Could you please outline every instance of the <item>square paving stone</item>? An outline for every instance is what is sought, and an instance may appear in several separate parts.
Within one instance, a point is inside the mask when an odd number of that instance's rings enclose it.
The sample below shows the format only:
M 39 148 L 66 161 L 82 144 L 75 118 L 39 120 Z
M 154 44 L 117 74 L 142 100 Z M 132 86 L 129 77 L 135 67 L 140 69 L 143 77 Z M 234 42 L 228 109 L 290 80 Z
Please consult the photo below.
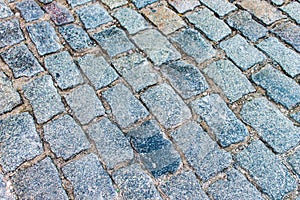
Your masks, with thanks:
M 83 85 L 76 88 L 70 93 L 65 96 L 67 102 L 76 116 L 82 124 L 86 124 L 96 117 L 100 116 L 105 114 L 105 110 L 101 102 L 97 96 L 94 90 L 90 86 L 86 85 Z
M 20 46 L 15 46 L 8 50 L 1 53 L 1 56 L 6 63 L 7 63 L 9 67 L 13 72 L 15 78 L 18 78 L 24 76 L 31 77 L 35 75 L 40 72 L 44 71 L 40 64 L 25 44 L 21 44 Z
M 203 4 L 215 12 L 220 16 L 222 17 L 231 12 L 237 9 L 234 5 L 234 4 L 229 3 L 227 0 L 200 0 Z
M 124 200 L 138 199 L 153 200 L 162 200 L 159 193 L 156 189 L 151 179 L 141 168 L 138 164 L 132 164 L 132 165 L 119 169 L 113 173 L 112 177 L 113 179 L 120 189 L 123 195 Z
M 254 92 L 256 91 L 254 87 L 251 84 L 251 83 L 243 73 L 234 64 L 227 60 L 220 60 L 211 64 L 206 68 L 203 70 L 222 90 L 228 99 L 232 102 L 236 101 L 245 95 L 249 93 Z
M 187 0 L 183 1 L 181 0 L 168 0 L 168 3 L 176 9 L 179 13 L 183 13 L 190 10 L 193 10 L 195 7 L 200 5 L 200 2 L 197 0 Z
M 0 18 L 3 18 L 1 19 L 9 17 L 13 15 L 13 13 L 9 7 L 4 1 L 5 0 L 0 0 Z
M 205 121 L 216 136 L 217 140 L 222 147 L 227 147 L 234 144 L 244 141 L 249 134 L 246 127 L 235 115 L 228 107 L 219 95 L 213 94 L 208 96 L 195 100 L 191 103 L 192 107 L 196 114 L 200 115 Z
M 64 116 L 54 120 L 47 124 L 43 126 L 45 140 L 50 143 L 51 148 L 56 155 L 65 159 L 69 158 L 83 150 L 88 149 L 90 146 L 89 142 L 86 137 L 85 134 L 78 124 L 77 125 L 73 118 L 68 115 L 64 115 Z
M 76 11 L 80 18 L 86 29 L 93 29 L 103 24 L 105 24 L 113 20 L 111 16 L 108 14 L 106 10 L 97 3 L 96 3 L 86 6 L 85 6 Z
M 38 23 L 27 26 L 27 30 L 31 39 L 36 46 L 37 50 L 40 55 L 43 55 L 55 52 L 62 48 L 61 44 L 59 43 L 59 39 L 57 35 L 56 34 L 55 30 L 49 22 L 38 22 Z
M 180 93 L 182 97 L 186 99 L 199 94 L 202 93 L 208 89 L 208 85 L 204 77 L 201 73 L 198 68 L 193 65 L 187 63 L 182 61 L 176 61 L 169 64 L 163 65 L 161 68 L 161 72 L 165 75 L 163 76 L 167 77 L 173 87 Z
M 291 165 L 293 169 L 296 173 L 298 176 L 299 178 L 300 176 L 300 148 L 299 148 L 290 156 L 289 156 L 287 160 L 290 165 Z
M 119 77 L 115 70 L 107 63 L 103 57 L 95 54 L 86 54 L 85 56 L 81 57 L 78 61 L 79 66 L 97 90 L 102 88 L 108 85 L 114 81 Z
M 68 51 L 65 51 L 46 57 L 44 61 L 45 65 L 45 66 L 49 71 L 56 81 L 58 85 L 61 89 L 67 89 L 75 87 L 77 85 L 84 83 L 84 81 L 76 64 L 74 63 L 72 58 Z
M 115 60 L 113 60 L 113 64 L 117 70 L 122 76 L 133 88 L 136 92 L 138 92 L 142 90 L 151 85 L 153 85 L 157 83 L 160 78 L 159 74 L 155 71 L 151 65 L 142 55 L 138 53 L 135 53 L 130 55 L 119 58 Z
M 111 9 L 127 4 L 129 2 L 126 0 L 101 0 L 102 2 L 109 6 L 110 10 Z
M 187 105 L 183 101 L 175 92 L 170 86 L 164 83 L 164 84 L 159 85 L 149 89 L 141 96 L 142 100 L 150 110 L 154 116 L 156 116 L 159 122 L 166 128 L 170 128 L 179 124 L 192 117 L 191 112 Z
M 134 46 L 127 37 L 124 31 L 119 28 L 115 27 L 111 27 L 100 32 L 93 34 L 93 37 L 99 44 L 109 55 L 111 57 L 116 56 L 116 55 L 127 51 L 131 49 L 136 48 Z
M 24 40 L 24 37 L 22 31 L 21 32 L 19 21 L 16 19 L 13 19 L 9 20 L 0 22 L 0 48 L 7 46 L 10 46 L 19 43 Z
M 59 176 L 58 172 L 56 168 L 49 157 L 46 157 L 44 160 L 40 161 L 36 164 L 24 170 L 18 172 L 12 177 L 12 181 L 15 191 L 17 195 L 20 199 L 39 199 L 56 200 L 58 199 L 65 200 L 69 199 L 65 191 L 62 186 L 62 183 Z
M 284 164 L 260 141 L 256 140 L 250 144 L 247 148 L 238 154 L 236 156 L 237 163 L 248 172 L 257 185 L 261 188 L 263 192 L 267 194 L 273 199 L 282 199 L 288 193 L 297 188 L 297 183 L 295 179 L 290 175 L 288 170 Z
M 124 84 L 119 84 L 115 86 L 104 92 L 103 92 L 102 96 L 103 96 L 110 106 L 113 114 L 120 127 L 125 128 L 141 119 L 142 119 L 149 115 L 149 113 L 145 107 L 143 105 L 132 93 Z
M 44 12 L 38 4 L 33 0 L 24 0 L 24 1 L 16 3 L 16 8 L 21 12 L 21 16 L 25 19 L 26 22 L 28 22 L 40 19 L 44 14 Z
M 293 19 L 299 24 L 300 24 L 300 18 L 299 14 L 300 6 L 300 2 L 293 1 L 288 4 L 280 8 L 285 12 Z
M 172 40 L 178 44 L 185 53 L 189 56 L 193 57 L 196 61 L 197 63 L 201 63 L 208 59 L 209 59 L 215 56 L 216 52 L 216 51 L 212 46 L 198 31 L 191 29 L 187 29 L 175 34 L 172 38 Z
M 44 75 L 23 86 L 24 94 L 31 104 L 33 108 L 33 111 L 38 123 L 43 123 L 47 121 L 53 117 L 53 116 L 58 114 L 64 112 L 65 110 L 64 106 L 61 100 L 61 97 L 54 86 L 50 75 Z
M 67 1 L 71 6 L 73 8 L 76 6 L 82 5 L 92 1 L 93 0 L 67 0 Z
M 19 93 L 14 89 L 12 83 L 6 75 L 2 72 L 0 72 L 0 88 L 1 86 L 0 93 L 0 114 L 2 114 L 11 110 L 22 103 Z
M 74 187 L 74 193 L 75 199 L 115 199 L 117 195 L 110 178 L 106 171 L 103 168 L 96 155 L 94 154 L 90 154 L 78 160 L 71 162 L 63 167 L 63 172 L 66 176 L 67 179 L 71 181 Z
M 0 120 L 0 153 L 1 151 L 0 164 L 5 172 L 16 170 L 15 169 L 24 162 L 37 156 L 43 153 L 43 149 L 41 141 L 37 132 L 35 126 L 32 116 L 26 112 Z
M 245 104 L 242 108 L 241 113 L 240 113 L 244 121 L 255 129 L 265 142 L 266 142 L 273 148 L 275 152 L 283 153 L 294 147 L 298 145 L 300 140 L 300 127 L 295 126 L 292 121 L 291 121 L 285 116 L 281 113 L 279 109 L 265 98 L 257 98 Z
M 51 18 L 54 22 L 57 25 L 61 25 L 73 22 L 74 20 L 74 18 L 70 11 L 65 7 L 62 5 L 55 2 L 53 2 L 44 6 L 43 7 L 48 14 L 49 14 Z
M 133 159 L 133 149 L 132 149 L 128 139 L 124 135 L 121 130 L 108 119 L 105 118 L 95 124 L 94 124 L 87 129 L 87 132 L 90 136 L 95 142 L 99 153 L 101 158 L 108 168 L 108 169 L 112 169 L 123 162 Z
M 156 30 L 150 29 L 138 34 L 134 36 L 133 35 L 133 39 L 138 46 L 144 51 L 146 52 L 146 53 L 153 62 L 156 65 L 160 65 L 167 62 L 181 58 L 180 54 L 173 46 L 168 40 L 168 39 L 161 34 L 161 33 Z
M 140 9 L 146 7 L 146 6 L 158 1 L 159 0 L 132 0 L 132 1 L 137 8 Z
M 266 58 L 265 55 L 253 46 L 248 43 L 242 36 L 238 35 L 235 36 L 227 40 L 220 43 L 220 46 L 233 61 L 239 67 L 243 70 L 247 70 L 248 69 L 254 65 L 259 63 L 263 61 Z

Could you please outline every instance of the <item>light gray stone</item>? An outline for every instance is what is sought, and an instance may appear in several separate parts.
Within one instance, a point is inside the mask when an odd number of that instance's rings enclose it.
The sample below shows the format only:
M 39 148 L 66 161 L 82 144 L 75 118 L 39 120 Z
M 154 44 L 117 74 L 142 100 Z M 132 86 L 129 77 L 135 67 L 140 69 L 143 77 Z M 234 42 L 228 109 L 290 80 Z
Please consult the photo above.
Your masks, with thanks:
M 234 5 L 230 3 L 226 0 L 213 0 L 215 1 L 207 0 L 200 0 L 202 3 L 211 9 L 215 12 L 220 16 L 222 17 L 231 12 L 237 9 Z
M 299 148 L 290 156 L 289 156 L 287 160 L 290 165 L 291 165 L 293 169 L 296 173 L 298 176 L 299 178 L 300 176 L 300 150 Z
M 9 7 L 4 1 L 5 0 L 0 0 L 0 18 L 5 18 L 9 17 L 13 15 L 13 13 Z
M 101 0 L 102 2 L 109 6 L 110 10 L 111 9 L 127 4 L 129 2 L 126 0 Z
M 299 24 L 300 24 L 300 18 L 299 14 L 300 6 L 300 2 L 293 1 L 288 4 L 282 7 L 281 9 L 285 12 L 293 19 Z
M 5 20 L 7 21 L 1 20 L 0 25 L 0 48 L 13 45 L 19 43 L 24 40 L 24 37 L 21 29 L 20 28 L 20 24 L 18 20 L 16 19 L 13 19 L 9 20 Z

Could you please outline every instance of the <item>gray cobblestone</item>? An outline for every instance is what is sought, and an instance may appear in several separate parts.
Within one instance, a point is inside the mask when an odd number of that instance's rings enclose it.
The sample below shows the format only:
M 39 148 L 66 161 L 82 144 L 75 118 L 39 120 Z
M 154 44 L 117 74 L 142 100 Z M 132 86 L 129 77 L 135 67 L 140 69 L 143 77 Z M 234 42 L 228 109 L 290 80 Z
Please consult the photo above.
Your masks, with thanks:
M 281 5 L 286 1 L 284 0 L 272 0 L 270 1 L 276 5 L 280 6 Z
M 227 147 L 231 145 L 231 144 L 235 144 L 243 141 L 249 134 L 246 127 L 234 114 L 227 106 L 225 102 L 221 98 L 218 94 L 213 94 L 202 98 L 194 100 L 191 104 L 195 112 L 203 118 L 216 136 L 217 140 L 221 145 L 223 147 Z
M 0 48 L 7 46 L 13 45 L 19 43 L 24 40 L 24 37 L 22 31 L 21 32 L 19 21 L 16 19 L 13 19 L 9 20 L 0 22 Z
M 53 2 L 44 6 L 43 7 L 50 16 L 53 21 L 56 25 L 62 25 L 73 22 L 74 20 L 74 18 L 70 11 L 65 7 L 62 5 L 55 2 Z
M 149 115 L 149 113 L 139 100 L 138 100 L 124 84 L 118 84 L 103 93 L 103 96 L 111 107 L 112 113 L 116 119 L 119 125 L 123 128 L 128 127 L 128 126 Z
M 0 150 L 1 152 L 0 163 L 4 171 L 6 172 L 14 170 L 21 164 L 27 160 L 31 159 L 35 157 L 43 152 L 42 144 L 38 134 L 36 131 L 33 119 L 28 112 L 23 113 L 0 120 L 0 144 L 1 142 Z
M 282 7 L 281 9 L 284 11 L 293 19 L 299 24 L 300 24 L 300 18 L 299 13 L 300 7 L 300 3 L 295 1 L 293 1 L 288 4 Z
M 146 105 L 152 112 L 157 118 L 160 123 L 167 128 L 170 128 L 190 118 L 191 114 L 190 110 L 183 101 L 168 84 L 162 84 L 149 89 L 144 93 L 143 93 L 141 97 L 143 101 Z
M 300 111 L 297 112 L 291 115 L 293 119 L 294 119 L 298 122 L 300 123 Z
M 140 9 L 146 7 L 146 6 L 158 1 L 159 0 L 132 0 L 132 1 L 137 8 Z
M 37 0 L 40 2 L 44 4 L 50 3 L 54 0 Z M 15 0 L 11 0 L 13 1 Z
M 92 1 L 93 0 L 67 0 L 67 1 L 71 6 L 71 7 L 75 8 L 74 7 L 85 4 Z
M 230 3 L 226 0 L 213 0 L 215 1 L 207 0 L 200 0 L 202 3 L 211 9 L 218 14 L 218 15 L 222 17 L 230 12 L 231 12 L 237 9 L 234 5 Z
M 168 3 L 176 9 L 179 13 L 183 13 L 190 10 L 193 10 L 195 7 L 200 5 L 200 2 L 197 0 L 187 0 L 183 1 L 179 0 L 168 0 Z
M 115 167 L 119 164 L 133 158 L 133 151 L 127 138 L 125 137 L 120 129 L 110 121 L 106 118 L 105 118 L 93 125 L 88 128 L 87 132 L 95 142 L 100 155 L 100 156 L 109 169 L 111 169 Z
M 243 107 L 241 113 L 243 120 L 251 126 L 258 131 L 259 135 L 261 135 L 262 139 L 268 143 L 276 152 L 283 153 L 290 149 L 290 148 L 294 147 L 299 143 L 300 139 L 300 128 L 294 125 L 292 121 L 291 121 L 286 117 L 273 105 L 265 98 L 257 98 L 247 103 Z
M 20 10 L 22 17 L 26 20 L 24 21 L 28 22 L 40 19 L 44 14 L 44 12 L 36 2 L 32 0 L 24 0 L 24 1 L 17 3 L 16 2 L 16 7 L 19 11 Z
M 62 104 L 61 99 L 61 98 L 57 92 L 56 88 L 54 87 L 53 82 L 50 76 L 48 75 L 44 75 L 23 86 L 23 88 L 25 96 L 30 102 L 33 108 L 33 111 L 38 123 L 43 123 L 47 121 L 53 117 L 55 115 L 64 111 L 65 111 L 64 105 Z
M 288 170 L 278 158 L 266 147 L 265 147 L 263 143 L 259 141 L 254 141 L 244 150 L 238 154 L 237 153 L 236 159 L 240 166 L 247 170 L 256 183 L 261 187 L 263 192 L 267 193 L 273 199 L 283 199 L 284 195 L 293 190 L 296 189 L 297 185 L 296 180 L 289 174 Z
M 9 7 L 4 1 L 5 0 L 0 0 L 0 18 L 5 18 L 9 17 L 13 15 L 13 13 Z
M 103 0 L 101 1 L 110 7 L 110 9 L 112 9 L 126 4 L 129 2 L 126 0 Z
M 299 178 L 300 176 L 300 149 L 298 148 L 295 153 L 293 153 L 290 157 L 289 156 L 287 160 L 290 165 L 291 165 L 293 169 L 296 173 L 298 176 Z

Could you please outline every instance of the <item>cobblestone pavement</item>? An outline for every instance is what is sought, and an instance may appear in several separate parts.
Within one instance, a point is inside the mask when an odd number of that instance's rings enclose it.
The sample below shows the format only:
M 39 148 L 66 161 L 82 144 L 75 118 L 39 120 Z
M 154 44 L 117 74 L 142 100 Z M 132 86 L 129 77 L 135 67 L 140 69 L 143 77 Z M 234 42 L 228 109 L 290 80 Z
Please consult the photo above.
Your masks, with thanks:
M 272 200 L 286 199 L 300 200 L 300 0 L 94 0 L 0 0 L 0 199 L 109 199 L 152 199 L 166 199 Z

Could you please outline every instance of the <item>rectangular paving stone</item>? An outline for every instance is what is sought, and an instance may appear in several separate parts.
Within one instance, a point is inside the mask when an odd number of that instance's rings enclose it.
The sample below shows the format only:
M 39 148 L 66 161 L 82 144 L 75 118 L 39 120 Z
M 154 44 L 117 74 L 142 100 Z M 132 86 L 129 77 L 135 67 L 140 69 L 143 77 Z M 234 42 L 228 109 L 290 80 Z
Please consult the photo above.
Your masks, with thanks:
M 145 107 L 143 105 L 132 93 L 125 85 L 121 83 L 115 86 L 104 92 L 103 93 L 102 95 L 108 103 L 110 105 L 112 113 L 120 127 L 125 128 L 141 119 L 142 119 L 149 115 L 149 113 Z
M 74 161 L 66 165 L 62 169 L 63 173 L 65 174 L 67 179 L 71 181 L 74 188 L 74 193 L 75 199 L 115 199 L 117 195 L 110 178 L 106 171 L 103 168 L 96 155 L 94 154 L 90 154 L 78 160 Z
M 263 192 L 267 194 L 273 199 L 283 199 L 284 195 L 293 190 L 296 189 L 297 185 L 296 180 L 290 175 L 288 169 L 261 141 L 257 140 L 252 142 L 248 147 L 238 154 L 236 155 L 236 159 L 239 165 L 246 170 L 262 190 Z
M 195 122 L 189 122 L 183 125 L 176 130 L 171 133 L 171 135 L 175 142 L 182 151 L 191 166 L 195 169 L 197 174 L 202 180 L 202 181 L 206 181 L 219 173 L 229 166 L 233 161 L 231 155 L 218 147 L 217 143 L 212 140 L 206 132 Z
M 171 84 L 177 91 L 182 97 L 186 99 L 199 94 L 202 93 L 208 89 L 208 85 L 205 78 L 204 77 L 201 73 L 198 68 L 191 64 L 181 61 L 176 61 L 171 63 L 163 65 L 160 70 L 163 74 L 170 82 Z
M 13 13 L 9 7 L 4 1 L 5 0 L 0 0 L 0 17 L 1 19 L 9 17 L 13 15 Z
M 243 70 L 247 70 L 248 69 L 254 65 L 259 63 L 263 61 L 266 58 L 264 54 L 257 49 L 246 41 L 243 37 L 239 35 L 235 35 L 235 36 L 227 40 L 220 43 L 220 46 L 233 61 L 237 66 Z
M 133 39 L 138 46 L 144 51 L 145 51 L 147 55 L 155 65 L 160 65 L 167 62 L 181 58 L 181 57 L 180 53 L 173 47 L 173 45 L 168 41 L 169 40 L 156 30 L 152 29 L 150 29 L 138 34 L 134 36 L 133 35 Z
M 183 13 L 187 11 L 192 10 L 196 7 L 200 5 L 200 2 L 197 0 L 184 0 L 186 1 L 178 0 L 168 0 L 168 3 L 176 9 L 179 13 Z
M 44 12 L 38 4 L 33 0 L 24 0 L 24 1 L 16 3 L 16 8 L 21 12 L 21 16 L 25 19 L 26 22 L 28 22 L 40 19 L 44 14 Z
M 300 176 L 300 150 L 299 148 L 290 156 L 289 156 L 287 160 L 290 165 L 291 165 L 293 169 L 296 173 L 298 176 L 299 178 Z
M 259 48 L 267 54 L 279 64 L 284 70 L 286 72 L 291 76 L 294 77 L 299 74 L 300 74 L 300 55 L 298 54 L 294 51 L 288 48 L 283 44 L 276 38 L 274 37 L 269 37 L 271 38 L 266 39 L 257 45 L 258 47 Z
M 80 126 L 76 123 L 72 117 L 68 115 L 63 116 L 54 120 L 47 124 L 43 126 L 44 132 L 44 137 L 46 141 L 50 143 L 51 150 L 59 157 L 62 157 L 63 159 L 67 159 L 83 150 L 88 149 L 90 146 L 89 142 Z
M 220 60 L 211 64 L 203 70 L 222 90 L 223 92 L 226 96 L 231 102 L 235 102 L 236 101 L 245 95 L 256 91 L 254 87 L 251 84 L 251 83 L 243 73 L 231 62 L 227 60 Z
M 279 109 L 266 99 L 264 98 L 257 98 L 249 102 L 244 105 L 240 113 L 244 121 L 255 129 L 265 142 L 266 142 L 273 148 L 275 152 L 283 153 L 292 148 L 298 145 L 300 138 L 300 128 L 294 125 L 292 121 L 291 121 L 280 112 Z
M 67 102 L 77 118 L 78 118 L 81 124 L 86 124 L 96 117 L 103 115 L 104 115 L 105 111 L 103 106 L 101 102 L 98 98 L 94 90 L 90 86 L 86 85 L 83 85 L 76 88 L 70 93 L 65 96 Z
M 72 8 L 73 8 L 77 6 L 85 4 L 92 1 L 93 0 L 67 0 L 68 4 L 70 4 Z
M 220 96 L 216 94 L 214 94 L 198 99 L 194 100 L 191 104 L 192 108 L 196 114 L 200 115 L 205 121 L 216 136 L 217 140 L 222 147 L 227 147 L 234 144 L 244 141 L 249 134 L 246 127 L 235 115 L 228 107 L 224 101 L 222 100 Z
M 96 54 L 86 54 L 85 56 L 81 57 L 78 61 L 79 66 L 97 90 L 102 88 L 108 85 L 118 78 L 119 77 L 115 70 L 107 63 L 103 57 Z
M 300 6 L 300 2 L 298 1 L 299 2 L 293 1 L 292 0 L 289 4 L 285 5 L 282 8 L 281 6 L 281 10 L 283 10 L 285 12 L 293 19 L 299 24 L 300 24 L 300 18 L 299 14 Z
M 119 21 L 122 26 L 126 28 L 129 33 L 130 34 L 134 34 L 149 27 L 149 23 L 145 20 L 143 16 L 136 11 L 132 9 L 128 8 L 121 8 L 119 9 L 113 13 L 113 16 Z
M 246 11 L 242 11 L 242 10 L 228 17 L 226 21 L 227 21 L 228 25 L 238 30 L 246 37 L 250 40 L 253 41 L 257 41 L 258 39 L 263 37 L 267 35 L 268 29 L 267 29 L 262 25 L 257 22 L 253 19 L 252 18 L 251 14 Z
M 248 199 L 262 200 L 264 199 L 261 195 L 259 191 L 238 171 L 234 169 L 229 170 L 231 171 L 226 172 L 226 180 L 220 179 L 209 186 L 208 193 L 212 195 L 214 199 L 225 200 L 229 199 L 234 200 L 250 200 Z
M 55 52 L 61 49 L 62 47 L 60 43 L 59 44 L 59 39 L 57 35 L 56 34 L 55 30 L 49 22 L 42 21 L 44 22 L 38 22 L 38 23 L 27 26 L 27 30 L 31 39 L 36 46 L 37 50 L 40 55 L 43 55 Z
M 179 96 L 175 92 L 170 86 L 164 83 L 164 84 L 159 85 L 149 89 L 140 96 L 142 100 L 150 110 L 152 113 L 165 128 L 170 128 L 178 124 L 183 122 L 191 117 L 191 111 Z
M 107 5 L 110 9 L 115 9 L 113 8 L 119 7 L 128 3 L 128 1 L 126 0 L 100 0 Z
M 216 52 L 216 51 L 208 41 L 197 31 L 193 29 L 186 29 L 174 35 L 171 39 L 178 44 L 185 53 L 189 56 L 193 57 L 196 61 L 197 63 L 201 63 L 208 59 L 209 59 L 215 56 Z
M 18 20 L 16 19 L 10 19 L 12 20 L 8 20 L 0 22 L 0 48 L 2 48 L 6 46 L 10 46 L 19 43 L 24 40 L 24 37 L 21 28 L 20 30 L 20 25 Z
M 146 6 L 158 1 L 159 0 L 132 0 L 132 3 L 139 9 L 146 7 Z
M 119 28 L 115 27 L 111 27 L 100 32 L 96 33 L 92 36 L 99 44 L 109 55 L 111 57 L 115 56 L 121 53 L 123 53 L 132 49 L 135 48 L 135 47 L 127 37 L 124 31 Z
M 215 1 L 209 0 L 200 0 L 204 5 L 211 9 L 215 12 L 220 16 L 222 17 L 231 12 L 237 9 L 234 5 L 230 3 L 226 0 L 213 0 Z
M 55 2 L 51 2 L 51 3 L 44 6 L 43 7 L 43 8 L 50 16 L 53 21 L 56 25 L 63 25 L 69 23 L 74 22 L 74 18 L 70 11 L 64 6 Z
M 94 124 L 87 129 L 87 132 L 90 136 L 95 142 L 99 153 L 101 158 L 106 165 L 108 169 L 112 169 L 123 162 L 133 159 L 133 149 L 132 149 L 128 139 L 124 136 L 121 130 L 109 120 L 105 118 L 95 124 Z
M 118 186 L 123 195 L 123 198 L 126 200 L 135 199 L 140 199 L 159 200 L 163 199 L 161 198 L 159 193 L 156 189 L 151 179 L 141 168 L 138 164 L 133 164 L 120 169 L 119 169 L 113 173 L 112 177 L 115 182 Z
M 82 77 L 78 68 L 73 61 L 72 57 L 71 56 L 68 51 L 65 51 L 46 57 L 44 61 L 45 65 L 45 66 L 49 71 L 56 81 L 59 87 L 64 90 L 65 89 L 73 88 L 77 85 L 84 83 L 83 77 Z
M 69 199 L 65 191 L 62 186 L 62 181 L 61 183 L 60 177 L 56 168 L 49 157 L 47 157 L 31 167 L 21 171 L 19 171 L 12 177 L 12 181 L 15 191 L 17 195 L 20 199 L 33 199 L 31 198 L 40 199 L 44 199 L 53 200 L 58 199 L 65 200 Z
M 15 170 L 16 168 L 24 162 L 37 156 L 43 153 L 43 149 L 41 141 L 37 132 L 35 126 L 32 116 L 27 112 L 19 114 L 0 120 L 0 150 L 1 152 L 0 163 L 4 171 L 7 172 Z
M 126 81 L 132 86 L 136 93 L 144 89 L 149 86 L 156 84 L 160 78 L 159 74 L 153 69 L 150 62 L 140 54 L 139 53 L 136 53 L 126 56 L 113 60 L 113 65 Z
M 221 20 L 214 16 L 214 13 L 209 10 L 210 9 L 205 8 L 204 9 L 198 10 L 198 11 L 191 14 L 187 15 L 188 20 L 193 24 L 194 24 L 196 28 L 200 29 L 208 38 L 215 41 L 219 41 L 230 34 L 231 34 L 231 29 Z
M 264 88 L 267 92 L 268 96 L 272 98 L 275 102 L 279 103 L 290 109 L 294 106 L 300 102 L 300 86 L 292 79 L 286 76 L 282 73 L 271 66 L 269 64 L 268 66 L 257 73 L 252 75 L 252 78 L 254 82 Z
M 57 91 L 53 84 L 52 78 L 48 75 L 44 75 L 23 86 L 24 95 L 29 101 L 33 108 L 33 111 L 38 123 L 43 123 L 47 121 L 53 117 L 53 116 L 65 111 L 65 109 L 60 96 Z

